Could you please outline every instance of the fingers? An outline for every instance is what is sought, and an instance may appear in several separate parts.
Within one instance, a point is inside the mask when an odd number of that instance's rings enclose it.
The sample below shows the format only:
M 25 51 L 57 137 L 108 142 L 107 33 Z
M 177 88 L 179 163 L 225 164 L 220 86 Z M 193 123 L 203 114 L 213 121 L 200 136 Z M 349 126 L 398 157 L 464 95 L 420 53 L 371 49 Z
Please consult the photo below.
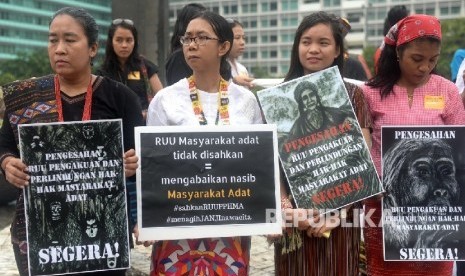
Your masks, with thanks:
M 124 166 L 126 177 L 129 177 L 134 175 L 135 174 L 138 167 L 138 157 L 137 157 L 134 149 L 129 149 L 131 150 L 126 151 L 124 155 Z
M 316 237 L 320 238 L 322 237 L 329 238 L 331 230 L 339 226 L 341 222 L 341 219 L 338 213 L 337 215 L 333 215 L 328 217 L 320 216 L 314 217 L 313 223 L 311 223 L 309 228 L 307 230 L 307 235 L 310 237 Z
M 139 229 L 137 223 L 134 227 L 133 232 L 134 235 L 136 240 L 136 245 L 145 245 L 143 246 L 148 247 L 154 244 L 156 242 L 153 240 L 143 241 L 139 241 Z
M 27 166 L 18 158 L 11 157 L 4 161 L 5 166 L 4 164 L 5 177 L 7 181 L 13 185 L 18 188 L 23 188 L 29 185 L 30 176 L 27 173 Z
M 234 81 L 238 84 L 246 87 L 251 88 L 255 85 L 252 84 L 252 82 L 254 79 L 247 76 L 239 75 L 234 78 Z

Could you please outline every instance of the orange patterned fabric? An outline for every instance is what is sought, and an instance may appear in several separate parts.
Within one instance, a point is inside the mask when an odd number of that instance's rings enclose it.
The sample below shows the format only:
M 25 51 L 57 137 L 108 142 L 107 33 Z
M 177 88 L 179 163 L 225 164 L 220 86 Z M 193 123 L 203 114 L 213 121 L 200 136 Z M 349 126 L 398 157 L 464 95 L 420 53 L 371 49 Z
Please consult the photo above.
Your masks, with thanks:
M 251 241 L 250 237 L 233 237 L 229 238 L 213 238 L 185 240 L 161 241 L 156 243 L 153 247 L 151 276 L 165 275 L 168 276 L 197 276 L 201 275 L 222 276 L 244 276 L 248 275 L 249 264 L 250 246 Z

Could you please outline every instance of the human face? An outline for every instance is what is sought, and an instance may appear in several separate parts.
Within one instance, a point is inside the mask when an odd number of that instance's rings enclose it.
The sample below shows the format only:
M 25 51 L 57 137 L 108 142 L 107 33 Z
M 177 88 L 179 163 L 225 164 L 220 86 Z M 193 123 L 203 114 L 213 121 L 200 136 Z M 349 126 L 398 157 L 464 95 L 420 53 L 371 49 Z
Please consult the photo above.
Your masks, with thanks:
M 199 45 L 193 41 L 186 45 L 183 45 L 183 51 L 186 61 L 194 72 L 198 72 L 208 70 L 214 70 L 219 73 L 219 66 L 220 68 L 221 59 L 227 52 L 230 46 L 230 42 L 224 42 L 222 43 L 217 40 L 207 40 L 206 45 Z M 192 20 L 191 20 L 187 27 L 185 36 L 191 38 L 201 36 L 206 36 L 212 38 L 218 38 L 209 22 L 201 18 L 197 18 Z
M 437 64 L 441 48 L 440 43 L 422 39 L 420 40 L 415 40 L 409 43 L 403 51 L 398 51 L 400 72 L 401 70 L 401 76 L 398 82 L 400 86 L 415 88 L 424 84 L 429 80 L 430 74 Z
M 66 77 L 80 76 L 83 74 L 91 74 L 90 60 L 97 54 L 97 44 L 90 46 L 88 44 L 88 39 L 86 36 L 83 28 L 79 22 L 69 15 L 64 14 L 56 17 L 51 23 L 49 29 L 49 34 L 48 51 L 50 63 L 53 70 L 59 75 Z
M 234 39 L 233 43 L 229 56 L 235 59 L 242 55 L 245 49 L 245 47 L 246 37 L 243 29 L 240 25 L 236 25 L 238 26 L 233 27 Z
M 317 97 L 315 93 L 311 90 L 309 89 L 305 90 L 304 90 L 301 95 L 301 99 L 304 107 L 304 112 L 313 111 L 317 106 Z
M 330 25 L 319 23 L 303 32 L 299 44 L 299 60 L 302 66 L 305 75 L 325 69 L 331 66 L 340 53 L 340 49 L 336 44 Z
M 135 42 L 134 37 L 131 31 L 131 30 L 118 26 L 115 31 L 112 41 L 113 48 L 118 58 L 119 59 L 124 61 L 127 60 L 133 51 Z

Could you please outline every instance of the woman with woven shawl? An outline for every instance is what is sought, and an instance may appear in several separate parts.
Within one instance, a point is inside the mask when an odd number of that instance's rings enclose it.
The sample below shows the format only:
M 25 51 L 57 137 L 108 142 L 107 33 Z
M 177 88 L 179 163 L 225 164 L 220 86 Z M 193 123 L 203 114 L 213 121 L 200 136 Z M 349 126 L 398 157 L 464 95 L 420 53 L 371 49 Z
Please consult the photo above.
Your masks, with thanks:
M 275 253 L 275 265 L 276 275 L 290 276 L 295 275 L 335 276 L 348 275 L 358 276 L 359 257 L 360 227 L 335 227 L 325 223 L 318 227 L 319 216 L 314 216 L 312 223 L 307 220 L 286 229 L 282 237 L 274 237 Z M 285 78 L 287 81 L 337 65 L 342 73 L 344 60 L 343 51 L 343 27 L 340 22 L 335 16 L 322 12 L 317 12 L 304 18 L 297 29 L 292 49 L 290 69 Z M 364 136 L 369 137 L 369 131 L 370 123 L 362 93 L 359 87 L 349 83 L 345 84 Z M 282 191 L 282 207 L 286 214 L 286 218 L 289 223 L 302 211 L 309 211 L 300 209 L 293 209 L 295 205 L 289 197 L 289 188 L 283 184 Z M 349 209 L 347 220 L 356 220 L 358 217 L 352 217 Z M 330 236 L 326 238 L 324 234 L 331 230 Z
M 136 95 L 124 85 L 104 77 L 100 77 L 92 74 L 91 69 L 92 61 L 97 54 L 98 28 L 94 18 L 83 9 L 75 8 L 62 8 L 53 15 L 49 27 L 48 52 L 51 66 L 56 74 L 16 82 L 3 86 L 6 109 L 2 127 L 0 131 L 0 164 L 6 178 L 12 185 L 22 189 L 29 185 L 30 177 L 27 171 L 27 166 L 19 158 L 17 124 L 60 122 L 61 121 L 82 121 L 104 119 L 122 119 L 123 124 L 124 150 L 124 166 L 127 177 L 135 175 L 138 160 L 134 150 L 134 126 L 143 125 L 140 105 Z M 20 193 L 11 230 L 12 241 L 15 257 L 20 275 L 29 275 L 27 250 L 26 227 L 23 193 Z M 85 273 L 82 275 L 125 275 L 125 269 L 106 272 Z

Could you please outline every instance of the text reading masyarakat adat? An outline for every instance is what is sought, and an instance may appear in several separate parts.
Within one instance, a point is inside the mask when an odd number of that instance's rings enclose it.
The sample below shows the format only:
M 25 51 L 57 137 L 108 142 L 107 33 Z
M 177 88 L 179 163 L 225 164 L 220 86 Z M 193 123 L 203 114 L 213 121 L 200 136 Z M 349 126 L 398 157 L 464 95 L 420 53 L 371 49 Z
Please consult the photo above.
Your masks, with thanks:
M 245 145 L 259 145 L 259 137 L 247 135 L 248 136 L 240 137 L 232 136 L 228 137 L 224 136 L 212 137 L 188 137 L 184 136 L 174 137 L 155 137 L 155 145 L 158 146 L 174 145 L 189 146 L 197 146 L 200 148 L 204 146 L 219 145 L 234 145 L 238 144 Z

